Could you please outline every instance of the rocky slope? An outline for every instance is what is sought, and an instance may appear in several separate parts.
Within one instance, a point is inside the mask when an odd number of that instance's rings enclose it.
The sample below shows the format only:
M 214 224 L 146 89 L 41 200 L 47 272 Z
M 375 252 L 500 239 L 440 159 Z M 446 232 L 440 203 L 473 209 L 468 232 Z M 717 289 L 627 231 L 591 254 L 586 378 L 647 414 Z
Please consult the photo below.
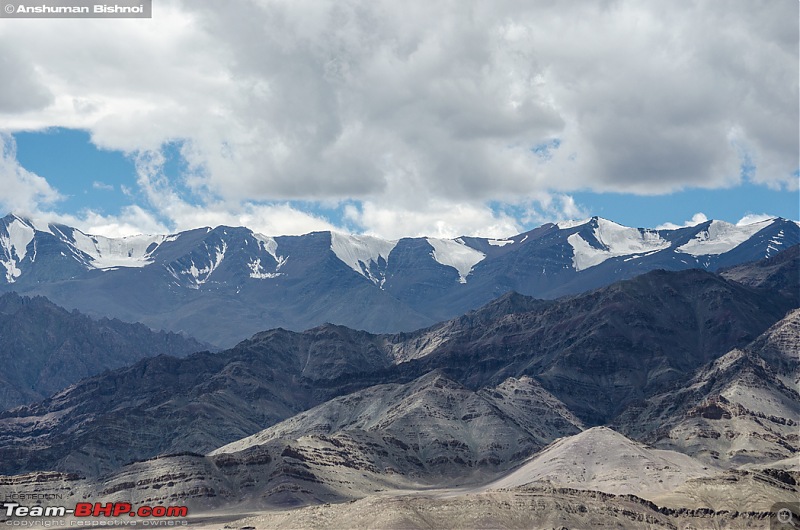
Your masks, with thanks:
M 542 388 L 528 378 L 508 380 L 498 387 L 474 392 L 434 372 L 405 385 L 381 385 L 335 399 L 297 415 L 266 430 L 212 451 L 208 456 L 189 452 L 126 464 L 107 475 L 86 480 L 62 475 L 44 476 L 41 481 L 52 490 L 68 490 L 72 496 L 90 495 L 99 498 L 140 502 L 159 502 L 176 499 L 204 508 L 230 503 L 253 502 L 263 505 L 302 505 L 362 497 L 378 490 L 427 488 L 461 482 L 483 483 L 484 479 L 508 468 L 564 433 L 580 433 L 581 423 Z
M 289 445 L 292 456 L 302 462 L 322 482 L 339 484 L 342 476 L 355 470 L 380 475 L 397 475 L 426 484 L 441 484 L 455 481 L 473 481 L 508 467 L 560 436 L 580 432 L 581 422 L 553 397 L 529 378 L 507 380 L 497 388 L 488 388 L 474 392 L 434 372 L 405 385 L 380 385 L 329 401 L 254 435 L 212 451 L 212 456 L 263 451 L 279 440 Z
M 631 440 L 606 427 L 595 427 L 574 436 L 560 439 L 525 462 L 517 469 L 502 478 L 487 485 L 487 489 L 511 488 L 537 482 L 546 482 L 561 487 L 593 490 L 616 494 L 634 494 L 647 499 L 657 494 L 672 491 L 690 479 L 715 475 L 719 470 L 677 451 L 652 449 Z
M 0 376 L 0 410 L 40 400 L 84 378 L 109 370 L 129 365 L 143 358 L 166 354 L 181 356 L 204 349 L 208 346 L 174 333 L 154 332 L 140 324 L 129 324 L 116 320 L 103 319 L 95 320 L 76 312 L 69 312 L 41 297 L 30 298 L 11 293 L 0 296 L 0 363 L 3 367 Z
M 133 504 L 178 504 L 188 506 L 196 521 L 210 521 L 208 528 L 220 528 L 213 514 L 221 514 L 238 527 L 274 528 L 295 527 L 389 528 L 444 527 L 541 527 L 542 523 L 637 528 L 645 523 L 655 527 L 667 527 L 762 528 L 775 518 L 775 502 L 791 503 L 798 496 L 797 475 L 779 475 L 756 471 L 720 472 L 678 452 L 651 449 L 602 427 L 558 440 L 513 471 L 469 476 L 473 483 L 460 487 L 452 475 L 411 476 L 385 469 L 376 472 L 363 457 L 371 453 L 372 457 L 387 458 L 379 445 L 360 444 L 346 436 L 308 435 L 293 441 L 274 439 L 231 453 L 217 451 L 214 455 L 185 454 L 161 457 L 130 464 L 105 477 L 89 481 L 73 475 L 42 473 L 0 478 L 0 496 L 34 486 L 40 494 L 57 494 L 67 504 L 89 498 L 99 502 L 129 502 Z M 320 506 L 284 512 L 277 509 L 310 504 Z M 263 512 L 252 518 L 243 514 Z
M 776 520 L 776 502 L 793 503 L 800 495 L 798 457 L 800 312 L 791 295 L 791 276 L 800 274 L 791 252 L 717 275 L 701 270 L 651 272 L 588 293 L 544 302 L 512 292 L 463 316 L 414 332 L 377 335 L 330 324 L 300 333 L 275 328 L 218 354 L 200 352 L 183 359 L 159 356 L 85 380 L 39 403 L 0 413 L 0 472 L 17 476 L 0 476 L 0 498 L 22 490 L 58 494 L 58 504 L 82 501 L 188 505 L 199 527 L 344 527 L 348 528 L 485 527 L 565 527 L 764 528 Z
M 444 341 L 436 326 L 413 337 L 400 335 L 397 342 L 412 340 L 425 345 L 428 337 L 439 344 L 433 349 L 426 348 L 414 356 L 404 351 L 404 358 L 412 358 L 396 367 L 403 373 L 424 373 L 439 366 L 453 379 L 473 387 L 496 384 L 510 376 L 532 375 L 583 420 L 591 424 L 605 423 L 621 412 L 632 402 L 680 384 L 696 368 L 736 347 L 745 346 L 785 314 L 791 305 L 779 295 L 745 287 L 704 271 L 691 270 L 674 273 L 656 271 L 585 294 L 544 305 L 536 310 L 500 316 L 485 324 L 442 325 L 451 327 Z
M 734 267 L 726 268 L 719 271 L 722 276 L 726 278 L 748 286 L 780 293 L 790 300 L 794 307 L 800 306 L 800 276 L 796 273 L 800 267 L 800 245 L 796 245 L 772 256 L 755 262 L 747 262 Z
M 333 377 L 366 367 L 387 366 L 391 361 L 375 346 L 376 336 L 335 326 L 328 326 L 300 334 L 278 330 L 261 334 L 231 350 L 219 354 L 200 352 L 181 359 L 164 355 L 143 360 L 131 366 L 90 378 L 39 403 L 0 413 L 0 473 L 47 469 L 64 469 L 93 475 L 108 471 L 133 460 L 152 457 L 164 452 L 206 451 L 255 432 L 330 398 L 330 391 L 316 385 L 316 378 L 328 373 Z
M 800 452 L 800 396 L 797 383 L 800 379 L 800 310 L 794 310 L 748 346 L 734 350 L 698 370 L 692 379 L 682 388 L 654 396 L 643 403 L 628 409 L 615 422 L 623 432 L 658 446 L 678 450 L 713 463 L 729 466 L 784 459 Z

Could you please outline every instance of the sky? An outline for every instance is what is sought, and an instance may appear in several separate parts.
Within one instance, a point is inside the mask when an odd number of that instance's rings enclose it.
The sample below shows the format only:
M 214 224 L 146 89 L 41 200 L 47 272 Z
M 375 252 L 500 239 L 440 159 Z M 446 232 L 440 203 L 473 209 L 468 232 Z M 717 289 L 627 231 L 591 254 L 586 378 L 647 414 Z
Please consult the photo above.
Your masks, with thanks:
M 394 238 L 409 236 L 509 236 L 548 222 L 599 215 L 631 227 L 673 227 L 715 219 L 742 224 L 768 216 L 800 219 L 800 65 L 800 4 L 796 0 L 616 1 L 494 0 L 490 1 L 286 0 L 154 0 L 152 19 L 0 19 L 0 210 L 69 224 L 90 233 L 112 236 L 174 232 L 200 226 L 243 225 L 272 236 L 331 229 Z

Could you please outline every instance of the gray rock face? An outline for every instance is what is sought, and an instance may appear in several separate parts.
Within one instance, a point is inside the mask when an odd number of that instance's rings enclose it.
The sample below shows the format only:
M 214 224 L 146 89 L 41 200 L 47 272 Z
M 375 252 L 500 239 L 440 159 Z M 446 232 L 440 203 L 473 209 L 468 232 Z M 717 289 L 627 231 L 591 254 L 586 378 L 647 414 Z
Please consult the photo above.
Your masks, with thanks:
M 794 307 L 800 306 L 800 275 L 796 274 L 800 266 L 800 245 L 796 245 L 771 257 L 753 262 L 749 262 L 733 267 L 723 269 L 718 272 L 724 277 L 746 286 L 777 292 L 789 299 Z
M 473 468 L 492 468 L 508 466 L 558 437 L 579 432 L 583 425 L 554 397 L 529 378 L 509 379 L 497 388 L 483 389 L 476 393 L 448 379 L 436 371 L 407 384 L 379 385 L 345 396 L 334 399 L 282 422 L 259 433 L 215 450 L 212 454 L 235 453 L 279 439 L 296 442 L 305 436 L 316 435 L 332 436 L 347 435 L 353 438 L 371 439 L 373 443 L 363 443 L 358 453 L 369 456 L 372 461 L 385 457 L 382 465 L 406 476 L 445 476 L 453 473 L 460 474 Z
M 261 513 L 265 516 L 238 522 L 237 527 L 353 527 L 358 520 L 366 528 L 376 528 L 410 516 L 422 526 L 447 527 L 458 524 L 538 527 L 545 520 L 568 522 L 564 514 L 578 515 L 569 524 L 636 528 L 644 520 L 669 527 L 677 523 L 703 526 L 712 520 L 715 526 L 762 527 L 776 502 L 794 502 L 799 491 L 795 481 L 797 472 L 721 471 L 678 452 L 648 448 L 605 428 L 595 428 L 558 440 L 511 472 L 484 469 L 465 476 L 470 467 L 453 462 L 445 474 L 434 472 L 442 463 L 411 464 L 415 471 L 404 473 L 397 463 L 417 457 L 415 451 L 400 452 L 396 441 L 389 446 L 382 442 L 393 439 L 377 430 L 371 433 L 354 429 L 331 435 L 309 434 L 296 439 L 274 438 L 233 453 L 220 452 L 210 455 L 188 453 L 160 457 L 129 464 L 108 475 L 90 480 L 71 475 L 48 472 L 0 478 L 0 496 L 33 487 L 40 493 L 58 495 L 66 504 L 82 501 L 186 505 L 194 515 L 220 508 L 225 515 Z M 349 512 L 349 519 L 328 518 L 326 511 L 367 505 L 369 513 Z M 347 500 L 352 503 L 282 513 L 275 509 Z M 522 504 L 519 495 L 534 497 Z M 446 507 L 459 499 L 458 509 Z M 454 455 L 458 448 L 444 454 Z
M 453 240 L 409 238 L 393 241 L 323 232 L 297 236 L 266 237 L 241 227 L 202 228 L 176 234 L 113 239 L 88 235 L 64 225 L 41 225 L 10 214 L 0 222 L 0 289 L 42 295 L 61 305 L 94 316 L 111 316 L 189 335 L 220 347 L 229 347 L 259 331 L 277 327 L 300 331 L 329 322 L 378 333 L 409 331 L 460 315 L 511 291 L 547 299 L 583 292 L 657 269 L 674 270 L 700 268 L 712 271 L 773 255 L 800 242 L 800 226 L 780 218 L 740 228 L 715 221 L 676 230 L 648 230 L 624 227 L 599 217 L 576 223 L 549 224 L 504 240 L 464 237 Z
M 746 348 L 748 352 L 766 361 L 769 366 L 787 387 L 793 387 L 797 389 L 800 384 L 800 310 L 794 309 L 787 314 L 785 318 L 774 325 Z
M 425 348 L 421 355 L 397 366 L 399 371 L 423 373 L 439 366 L 452 378 L 473 388 L 498 383 L 510 376 L 531 375 L 588 424 L 604 424 L 621 412 L 631 403 L 683 383 L 695 369 L 735 347 L 746 346 L 786 313 L 790 306 L 780 295 L 748 288 L 703 271 L 691 270 L 674 273 L 656 271 L 582 295 L 543 305 L 532 311 L 500 316 L 486 324 L 441 325 L 450 328 L 446 340 L 435 326 L 412 338 L 402 337 L 420 344 L 438 343 L 435 348 Z
M 41 297 L 30 298 L 8 293 L 0 296 L 0 363 L 3 367 L 0 377 L 0 410 L 40 400 L 84 378 L 134 363 L 142 358 L 165 354 L 181 356 L 203 349 L 208 346 L 174 333 L 154 332 L 140 324 L 130 324 L 108 319 L 93 320 L 76 312 L 70 313 Z
M 614 422 L 625 433 L 661 447 L 675 449 L 718 465 L 731 466 L 752 463 L 763 463 L 787 458 L 800 452 L 800 395 L 797 390 L 800 379 L 800 310 L 794 310 L 752 343 L 742 349 L 736 349 L 698 370 L 692 379 L 682 388 L 652 397 L 640 405 L 630 408 Z
M 122 466 L 108 475 L 82 480 L 55 474 L 41 479 L 46 487 L 59 488 L 78 498 L 86 496 L 129 502 L 180 501 L 207 508 L 233 502 L 254 501 L 261 505 L 308 504 L 363 496 L 383 488 L 408 488 L 447 484 L 451 481 L 474 482 L 510 467 L 557 437 L 580 432 L 581 423 L 555 399 L 529 378 L 511 379 L 499 387 L 473 392 L 435 372 L 405 385 L 380 385 L 332 400 L 293 417 L 266 430 L 213 451 L 209 456 L 191 453 L 148 459 Z M 26 481 L 20 476 L 15 483 Z M 0 495 L 4 484 L 0 480 Z
M 307 507 L 301 509 L 269 510 L 242 518 L 235 523 L 237 527 L 270 528 L 303 528 L 312 529 L 345 528 L 354 530 L 456 528 L 515 528 L 574 529 L 607 528 L 631 529 L 648 528 L 680 528 L 763 529 L 769 525 L 770 513 L 766 510 L 759 512 L 740 512 L 736 510 L 686 509 L 665 509 L 634 496 L 618 496 L 582 490 L 536 486 L 497 492 L 438 495 L 421 492 L 414 495 L 377 495 L 351 503 Z

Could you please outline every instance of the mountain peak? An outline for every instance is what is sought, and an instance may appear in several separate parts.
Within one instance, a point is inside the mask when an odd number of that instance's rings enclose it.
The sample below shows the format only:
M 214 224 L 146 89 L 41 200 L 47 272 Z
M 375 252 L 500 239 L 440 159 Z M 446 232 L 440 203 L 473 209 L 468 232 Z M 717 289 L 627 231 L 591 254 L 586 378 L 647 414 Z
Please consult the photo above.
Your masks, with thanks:
M 690 479 L 709 476 L 716 470 L 690 457 L 679 452 L 653 449 L 632 440 L 607 427 L 602 426 L 592 428 L 575 435 L 557 440 L 509 475 L 489 485 L 488 489 L 507 488 L 529 484 L 533 482 L 547 482 L 564 487 L 583 489 L 592 489 L 614 494 L 633 494 L 641 496 L 653 492 L 670 491 Z

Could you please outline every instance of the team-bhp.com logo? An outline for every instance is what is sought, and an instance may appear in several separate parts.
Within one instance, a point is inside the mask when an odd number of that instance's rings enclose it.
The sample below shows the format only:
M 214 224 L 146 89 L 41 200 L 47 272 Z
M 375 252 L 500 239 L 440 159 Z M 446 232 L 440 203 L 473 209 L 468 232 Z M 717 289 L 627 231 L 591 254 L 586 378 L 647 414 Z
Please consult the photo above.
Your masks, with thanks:
M 188 516 L 188 508 L 184 506 L 140 506 L 135 508 L 129 503 L 122 502 L 112 503 L 77 503 L 73 509 L 65 506 L 25 506 L 12 502 L 5 502 L 4 507 L 4 515 L 8 517 L 63 517 L 67 516 L 82 517 L 142 517 L 167 518 L 184 517 Z

